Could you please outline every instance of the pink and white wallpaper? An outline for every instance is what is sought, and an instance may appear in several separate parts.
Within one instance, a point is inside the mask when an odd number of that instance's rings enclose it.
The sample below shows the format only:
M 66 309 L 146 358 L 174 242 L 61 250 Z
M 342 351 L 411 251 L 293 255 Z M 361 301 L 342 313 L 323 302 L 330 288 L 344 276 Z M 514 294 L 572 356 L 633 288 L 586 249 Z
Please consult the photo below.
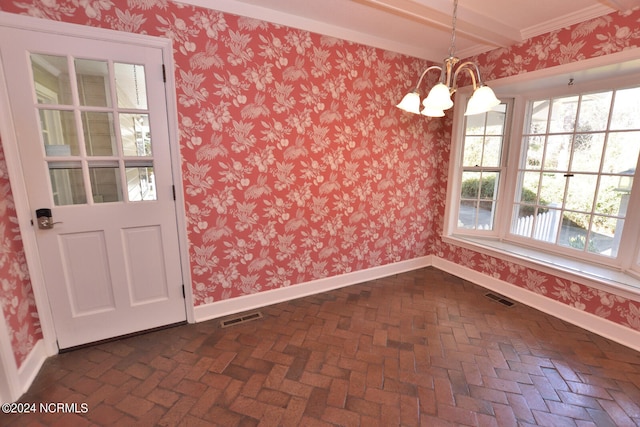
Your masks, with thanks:
M 12 194 L 7 174 L 7 169 L 3 150 L 0 146 L 0 304 L 1 312 L 5 316 L 8 332 L 18 367 L 32 350 L 34 345 L 42 338 L 40 325 L 27 267 Z
M 165 1 L 28 2 L 14 1 L 1 3 L 4 11 L 99 27 L 165 37 L 173 39 L 180 139 L 195 306 L 422 256 L 429 252 L 434 211 L 429 208 L 437 164 L 441 160 L 432 151 L 444 122 L 407 115 L 393 106 L 413 84 L 426 62 L 398 54 L 261 21 Z
M 444 244 L 441 240 L 451 128 L 450 117 L 435 119 L 406 115 L 393 107 L 427 64 L 423 61 L 370 47 L 261 21 L 163 0 L 110 0 L 90 1 L 64 0 L 13 0 L 0 3 L 2 11 L 85 25 L 164 37 L 173 39 L 180 137 L 193 291 L 198 305 L 433 254 L 505 280 L 640 331 L 639 304 L 496 259 Z M 612 15 L 477 57 L 488 80 L 637 46 L 638 13 L 627 16 Z M 18 349 L 40 337 L 38 330 L 30 330 L 13 344 L 18 362 L 24 359 Z M 5 315 L 18 330 L 26 323 L 5 310 Z M 18 301 L 33 299 L 27 280 Z M 32 304 L 28 304 L 27 319 L 38 317 Z M 18 259 L 14 268 L 27 269 Z
M 479 63 L 484 80 L 493 80 L 618 52 L 640 46 L 640 9 L 632 13 L 624 14 L 615 13 L 530 39 L 506 49 L 498 49 L 473 58 Z M 435 236 L 432 253 L 440 257 L 574 307 L 636 330 L 640 331 L 640 302 L 631 300 L 577 283 L 563 279 L 510 262 L 444 243 L 441 239 L 443 227 L 447 166 L 436 169 L 439 174 L 438 208 Z M 450 136 L 445 135 L 435 142 L 441 144 L 439 148 L 448 165 Z

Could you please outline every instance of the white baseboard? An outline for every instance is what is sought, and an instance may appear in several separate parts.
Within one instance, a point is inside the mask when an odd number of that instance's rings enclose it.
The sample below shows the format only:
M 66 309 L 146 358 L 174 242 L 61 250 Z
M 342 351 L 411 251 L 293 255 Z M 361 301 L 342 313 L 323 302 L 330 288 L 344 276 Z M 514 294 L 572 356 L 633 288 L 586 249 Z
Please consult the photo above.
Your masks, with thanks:
M 429 255 L 411 260 L 405 261 L 332 277 L 320 279 L 292 286 L 234 298 L 195 307 L 195 321 L 200 322 L 215 319 L 274 304 L 324 292 L 417 269 L 431 266 L 498 293 L 519 302 L 635 350 L 640 352 L 640 332 L 552 299 L 441 258 Z
M 582 311 L 568 305 L 443 259 L 429 255 L 423 257 L 336 276 L 316 280 L 288 287 L 271 290 L 195 307 L 195 321 L 200 322 L 223 317 L 234 314 L 344 287 L 431 266 L 498 293 L 519 302 L 640 352 L 640 332 L 634 330 L 592 314 Z M 11 383 L 9 387 L 11 401 L 17 400 L 31 385 L 48 356 L 45 340 L 39 340 L 17 371 L 7 370 L 7 378 Z
M 23 361 L 21 366 L 18 370 L 18 377 L 21 388 L 21 394 L 25 393 L 31 385 L 39 372 L 42 366 L 48 357 L 45 341 L 41 339 L 36 344 L 25 360 Z
M 560 319 L 640 352 L 640 332 L 560 302 L 525 289 L 438 257 L 433 257 L 432 263 L 434 267 L 495 292 Z
M 195 321 L 200 322 L 223 317 L 242 312 L 328 291 L 413 270 L 431 266 L 433 261 L 431 255 L 418 258 L 340 275 L 311 281 L 283 288 L 280 288 L 212 303 L 195 307 Z
M 28 390 L 41 368 L 43 364 L 48 357 L 44 340 L 39 340 L 26 358 L 22 363 L 20 368 L 16 370 L 16 365 L 14 360 L 9 361 L 3 360 L 2 371 L 0 377 L 7 382 L 1 385 L 0 401 L 3 403 L 15 402 Z

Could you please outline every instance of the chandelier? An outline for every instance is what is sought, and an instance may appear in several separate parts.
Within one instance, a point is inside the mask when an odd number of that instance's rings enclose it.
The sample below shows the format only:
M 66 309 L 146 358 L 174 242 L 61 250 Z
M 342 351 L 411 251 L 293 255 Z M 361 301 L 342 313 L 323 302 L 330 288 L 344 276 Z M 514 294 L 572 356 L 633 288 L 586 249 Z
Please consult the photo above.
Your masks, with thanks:
M 451 97 L 457 89 L 457 79 L 460 72 L 468 71 L 473 85 L 473 93 L 467 105 L 465 115 L 470 115 L 483 113 L 500 104 L 500 103 L 492 89 L 483 84 L 478 65 L 471 61 L 460 63 L 460 59 L 455 57 L 456 25 L 458 0 L 454 0 L 451 43 L 449 51 L 449 57 L 445 59 L 442 66 L 437 65 L 426 68 L 422 73 L 415 88 L 404 97 L 397 107 L 405 111 L 416 114 L 420 114 L 431 117 L 444 117 L 444 111 L 452 107 L 453 103 Z M 440 80 L 429 92 L 427 97 L 422 101 L 423 109 L 420 111 L 420 97 L 418 89 L 425 75 L 432 70 L 439 70 L 441 74 Z

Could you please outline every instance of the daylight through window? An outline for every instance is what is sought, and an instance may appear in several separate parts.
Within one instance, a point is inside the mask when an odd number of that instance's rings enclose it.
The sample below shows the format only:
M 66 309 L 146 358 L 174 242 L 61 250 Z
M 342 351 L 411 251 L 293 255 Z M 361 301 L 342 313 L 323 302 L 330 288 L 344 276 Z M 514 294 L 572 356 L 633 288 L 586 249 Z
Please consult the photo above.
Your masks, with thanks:
M 457 208 L 449 229 L 452 234 L 516 244 L 548 253 L 556 253 L 580 260 L 640 271 L 636 234 L 640 227 L 640 217 L 630 214 L 634 206 L 640 207 L 633 185 L 640 149 L 640 86 L 558 96 L 547 96 L 509 100 L 487 113 L 465 117 L 460 146 L 455 191 L 451 196 Z M 513 111 L 521 111 L 520 116 L 511 118 Z M 512 127 L 518 134 L 510 134 Z

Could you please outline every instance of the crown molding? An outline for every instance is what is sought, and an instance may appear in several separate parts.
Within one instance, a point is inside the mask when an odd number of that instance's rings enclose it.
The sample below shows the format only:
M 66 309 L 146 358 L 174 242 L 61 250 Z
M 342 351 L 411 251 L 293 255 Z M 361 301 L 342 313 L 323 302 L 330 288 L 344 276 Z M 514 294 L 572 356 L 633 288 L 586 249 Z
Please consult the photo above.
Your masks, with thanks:
M 583 9 L 577 12 L 561 16 L 541 24 L 529 27 L 525 29 L 521 30 L 522 39 L 525 40 L 544 34 L 563 28 L 609 14 L 615 11 L 614 9 L 602 4 L 596 4 L 596 5 Z
M 413 44 L 403 43 L 391 40 L 385 38 L 316 20 L 280 11 L 235 0 L 219 0 L 213 3 L 209 0 L 181 0 L 180 3 L 256 19 L 337 38 L 414 57 L 424 59 L 442 56 L 440 50 L 432 49 L 427 46 L 417 46 Z

